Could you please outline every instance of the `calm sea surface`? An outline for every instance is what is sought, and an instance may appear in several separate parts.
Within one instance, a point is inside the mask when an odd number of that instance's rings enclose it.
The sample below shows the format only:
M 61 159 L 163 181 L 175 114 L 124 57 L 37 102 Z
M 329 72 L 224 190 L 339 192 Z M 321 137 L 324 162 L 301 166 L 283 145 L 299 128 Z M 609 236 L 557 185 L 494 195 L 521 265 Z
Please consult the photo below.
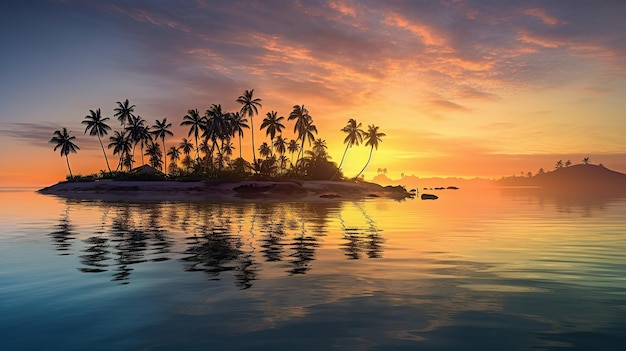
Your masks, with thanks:
M 0 188 L 0 350 L 517 350 L 623 350 L 626 344 L 626 199 L 566 200 L 498 190 L 444 190 L 437 201 L 372 199 L 359 202 L 306 203 L 130 203 L 68 200 L 34 193 L 32 189 Z

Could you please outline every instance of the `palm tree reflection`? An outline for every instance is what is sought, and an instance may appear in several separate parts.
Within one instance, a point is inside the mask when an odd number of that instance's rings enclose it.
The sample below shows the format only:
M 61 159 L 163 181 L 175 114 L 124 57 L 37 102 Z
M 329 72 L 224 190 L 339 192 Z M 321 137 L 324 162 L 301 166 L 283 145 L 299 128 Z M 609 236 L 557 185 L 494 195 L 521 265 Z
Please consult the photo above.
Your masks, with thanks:
M 49 235 L 52 239 L 53 244 L 58 252 L 59 250 L 59 255 L 69 255 L 71 254 L 70 250 L 72 245 L 72 241 L 75 239 L 73 230 L 74 228 L 70 221 L 69 215 L 70 213 L 70 204 L 69 199 L 66 203 L 66 207 L 64 212 L 62 213 L 58 223 L 55 228 Z
M 183 264 L 183 269 L 188 272 L 202 272 L 211 280 L 232 279 L 237 289 L 248 289 L 259 279 L 260 261 L 266 262 L 266 269 L 277 268 L 291 275 L 305 274 L 311 270 L 324 237 L 330 234 L 331 218 L 339 218 L 339 223 L 345 242 L 341 247 L 348 259 L 377 258 L 382 256 L 384 240 L 379 229 L 360 204 L 355 204 L 364 219 L 361 225 L 347 225 L 341 216 L 343 203 L 248 203 L 226 204 L 194 203 L 134 204 L 130 203 L 68 202 L 64 212 L 54 230 L 50 234 L 55 249 L 66 255 L 71 254 L 72 242 L 75 238 L 81 238 L 78 257 L 80 262 L 78 270 L 85 273 L 110 273 L 112 281 L 122 284 L 129 284 L 137 265 L 179 259 Z M 70 212 L 80 211 L 89 206 L 96 206 L 102 213 L 96 225 L 84 224 L 85 228 L 93 228 L 91 233 L 83 236 L 75 229 L 70 220 Z
M 339 220 L 343 233 L 343 238 L 346 242 L 342 245 L 342 249 L 345 253 L 348 259 L 355 260 L 361 258 L 364 251 L 368 258 L 381 258 L 382 256 L 384 239 L 381 234 L 382 230 L 379 229 L 373 220 L 359 203 L 355 203 L 355 205 L 362 214 L 366 221 L 367 226 L 363 227 L 355 226 L 347 226 L 340 213 L 339 216 Z

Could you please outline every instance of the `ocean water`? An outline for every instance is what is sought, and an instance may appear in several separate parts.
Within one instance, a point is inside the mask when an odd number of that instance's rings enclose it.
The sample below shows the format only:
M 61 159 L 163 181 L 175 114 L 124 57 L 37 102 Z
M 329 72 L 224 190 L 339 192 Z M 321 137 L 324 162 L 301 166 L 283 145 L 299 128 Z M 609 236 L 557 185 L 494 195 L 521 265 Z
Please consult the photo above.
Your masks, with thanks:
M 40 195 L 27 188 L 0 188 L 0 350 L 473 350 L 623 350 L 626 342 L 626 198 L 587 199 L 543 197 L 536 194 L 492 189 L 441 190 L 437 201 L 372 199 L 356 202 L 332 202 L 146 203 L 83 201 Z

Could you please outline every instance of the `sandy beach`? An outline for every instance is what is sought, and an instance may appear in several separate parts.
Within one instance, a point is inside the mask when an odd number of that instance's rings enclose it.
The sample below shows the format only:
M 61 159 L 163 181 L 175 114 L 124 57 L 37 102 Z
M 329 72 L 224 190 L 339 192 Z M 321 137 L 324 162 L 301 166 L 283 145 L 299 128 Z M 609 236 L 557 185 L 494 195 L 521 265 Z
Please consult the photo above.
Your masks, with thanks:
M 331 181 L 263 181 L 251 180 L 246 181 L 215 183 L 201 181 L 191 182 L 167 181 L 107 181 L 85 182 L 63 182 L 38 190 L 39 193 L 69 198 L 91 200 L 126 201 L 332 201 L 351 200 L 380 197 L 402 199 L 406 198 L 409 194 L 401 187 L 384 187 L 375 183 L 363 182 Z

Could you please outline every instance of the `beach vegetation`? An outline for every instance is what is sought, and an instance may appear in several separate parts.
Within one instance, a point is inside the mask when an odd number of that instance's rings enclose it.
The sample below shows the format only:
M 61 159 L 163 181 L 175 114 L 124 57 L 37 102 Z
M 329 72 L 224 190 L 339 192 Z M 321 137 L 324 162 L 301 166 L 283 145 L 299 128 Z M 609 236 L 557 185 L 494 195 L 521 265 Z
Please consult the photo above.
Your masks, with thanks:
M 353 180 L 358 179 L 371 161 L 373 150 L 377 149 L 385 134 L 380 132 L 378 126 L 370 125 L 367 133 L 361 128 L 362 124 L 351 118 L 341 130 L 346 134 L 344 141 L 345 147 L 339 165 L 331 159 L 326 140 L 318 137 L 318 129 L 308 109 L 302 104 L 295 104 L 287 118 L 273 110 L 267 113 L 258 127 L 259 131 L 265 131 L 265 138 L 256 149 L 254 136 L 255 130 L 253 120 L 262 106 L 262 99 L 254 96 L 254 89 L 246 90 L 235 101 L 242 106 L 239 111 L 230 112 L 223 109 L 222 104 L 212 104 L 202 115 L 197 108 L 188 109 L 179 126 L 187 127 L 187 135 L 174 145 L 166 146 L 167 139 L 175 136 L 168 118 L 156 119 L 154 125 L 148 126 L 146 120 L 136 113 L 136 107 L 127 99 L 118 102 L 113 111 L 121 126 L 121 130 L 114 130 L 105 149 L 102 139 L 111 129 L 100 109 L 91 110 L 81 123 L 86 125 L 85 132 L 98 137 L 106 162 L 106 171 L 85 176 L 72 174 L 68 155 L 79 150 L 66 129 L 56 131 L 50 142 L 56 143 L 55 151 L 61 147 L 61 155 L 66 157 L 69 173 L 67 181 L 131 180 L 160 180 L 164 179 L 191 181 L 289 180 L 326 180 L 345 179 L 341 168 L 344 163 L 348 149 L 363 143 L 370 148 L 370 154 L 364 167 Z M 242 151 L 242 140 L 249 131 L 253 148 L 252 161 L 244 159 Z M 117 168 L 111 169 L 106 149 L 112 149 L 112 154 L 118 156 Z M 293 137 L 288 138 L 284 135 L 288 122 L 293 124 Z M 238 147 L 239 157 L 232 158 Z M 236 136 L 238 140 L 237 145 L 232 142 Z M 141 165 L 137 162 L 141 154 Z

